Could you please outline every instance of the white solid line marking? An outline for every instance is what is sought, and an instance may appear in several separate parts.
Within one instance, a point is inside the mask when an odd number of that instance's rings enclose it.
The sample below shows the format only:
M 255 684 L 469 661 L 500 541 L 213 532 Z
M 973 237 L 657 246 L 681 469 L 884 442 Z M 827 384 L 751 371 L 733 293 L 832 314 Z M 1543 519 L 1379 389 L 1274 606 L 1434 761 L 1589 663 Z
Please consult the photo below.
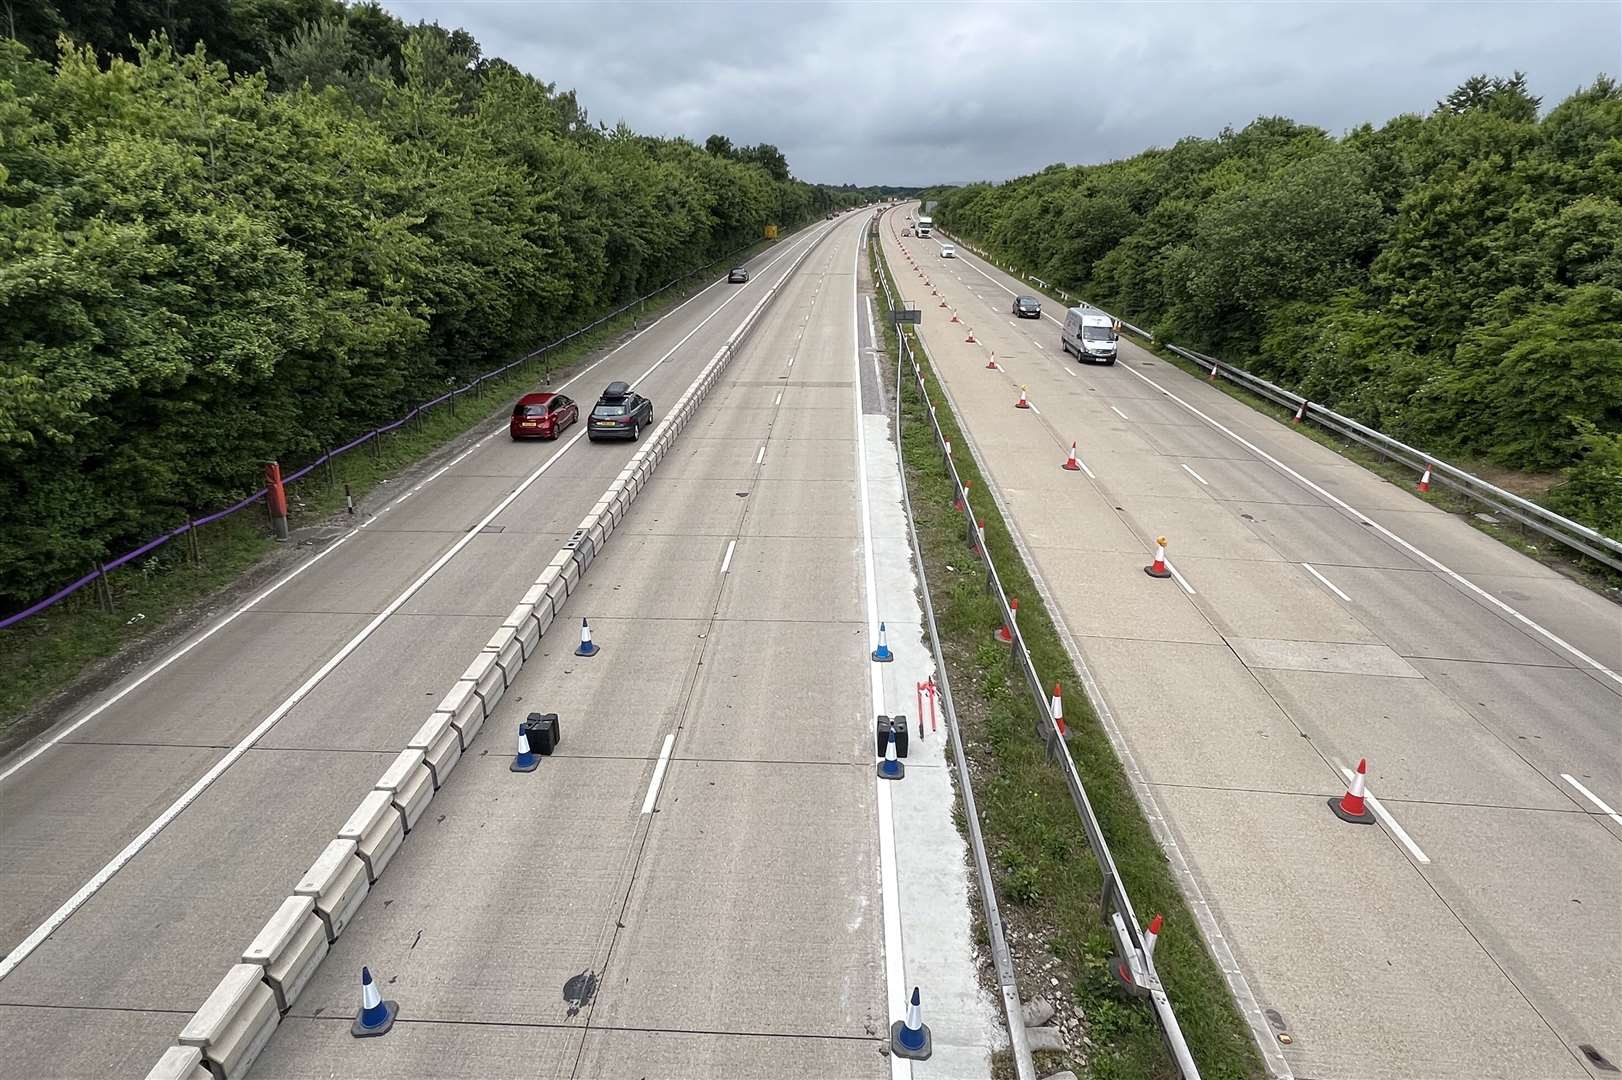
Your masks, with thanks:
M 1035 415 L 1041 415 L 1040 409 L 1032 402 L 1026 401 L 1030 409 Z
M 669 758 L 673 747 L 674 733 L 666 734 L 659 758 L 641 809 L 641 814 L 650 814 L 654 810 L 660 788 L 669 763 Z
M 1084 460 L 1078 455 L 1077 462 L 1086 476 L 1091 479 L 1096 480 L 1096 476 L 1088 466 Z
M 765 447 L 761 446 L 757 452 L 757 456 L 755 460 L 755 464 L 759 465 L 763 462 Z
M 1111 410 L 1115 412 L 1118 416 L 1124 420 L 1128 419 L 1122 411 L 1113 405 L 1110 405 Z
M 1561 777 L 1570 785 L 1618 824 L 1622 826 L 1622 816 L 1571 775 L 1562 773 Z
M 728 542 L 720 572 L 722 574 L 727 574 L 734 552 L 736 541 L 735 539 Z
M 892 801 L 889 783 L 874 774 L 881 874 L 882 922 L 888 1014 L 892 1021 L 904 1018 L 906 1010 L 906 968 L 904 963 Z M 864 591 L 869 654 L 877 644 L 879 619 L 876 603 L 876 575 L 862 405 L 859 393 L 854 395 L 853 410 L 856 435 L 855 450 L 861 513 Z M 853 373 L 860 384 L 860 349 L 856 318 L 860 260 L 863 248 L 859 245 L 853 260 L 852 291 Z M 883 712 L 885 703 L 881 664 L 869 665 L 871 711 Z M 890 1055 L 891 1080 L 911 1080 L 912 1072 L 908 1059 Z
M 1068 375 L 1073 378 L 1079 377 L 1075 371 L 1071 368 L 1066 366 L 1061 369 Z
M 1180 466 L 1202 485 L 1210 486 L 1204 478 L 1188 465 L 1185 463 Z
M 1449 577 L 1457 583 L 1618 684 L 1622 684 L 1622 675 L 1612 670 L 1489 592 L 1478 586 L 1405 539 L 1371 519 L 1353 506 L 1274 457 L 1147 376 L 1127 365 L 1122 365 L 1122 369 L 1153 387 L 1242 446 L 1254 453 L 1294 479 L 1300 484 L 1332 502 Z M 1016 295 L 969 262 L 971 267 L 1012 295 Z M 1062 327 L 1061 321 L 1044 312 L 1043 317 Z
M 1300 564 L 1310 573 L 1345 602 L 1351 603 L 1350 597 L 1311 565 L 1306 563 Z
M 1387 827 L 1420 863 L 1429 864 L 1431 860 L 1369 790 L 1365 786 L 1365 801 Z M 1353 770 L 1342 766 L 1341 770 L 1350 784 L 1355 775 Z
M 16 760 L 0 774 L 1 783 L 195 649 L 248 611 L 337 550 L 374 521 L 375 517 L 368 519 L 253 597 L 202 633 L 152 667 L 117 693 Z M 670 315 L 695 302 L 722 283 L 717 282 L 701 290 L 634 334 L 619 346 L 577 373 L 559 387 L 560 391 L 586 375 L 630 345 Z M 462 452 L 423 481 L 424 485 L 440 477 L 506 428 L 504 424 Z M 788 255 L 787 250 L 762 268 L 761 272 L 768 270 Z M 0 980 L 11 969 L 0 964 Z M 380 513 L 392 508 L 392 504 L 382 509 Z
M 1174 579 L 1185 591 L 1189 595 L 1196 595 L 1196 591 L 1180 573 L 1168 557 L 1165 561 L 1166 568 L 1172 575 Z
M 458 553 L 480 535 L 482 529 L 502 513 L 587 433 L 581 431 L 556 451 L 445 552 L 292 693 L 143 830 L 0 962 L 0 980 L 4 979 L 163 830 L 287 714 Z M 742 293 L 728 297 L 630 384 L 633 388 L 644 381 Z M 789 248 L 765 269 L 788 255 Z
M 774 405 L 780 405 L 782 398 L 782 392 L 778 392 L 774 401 Z

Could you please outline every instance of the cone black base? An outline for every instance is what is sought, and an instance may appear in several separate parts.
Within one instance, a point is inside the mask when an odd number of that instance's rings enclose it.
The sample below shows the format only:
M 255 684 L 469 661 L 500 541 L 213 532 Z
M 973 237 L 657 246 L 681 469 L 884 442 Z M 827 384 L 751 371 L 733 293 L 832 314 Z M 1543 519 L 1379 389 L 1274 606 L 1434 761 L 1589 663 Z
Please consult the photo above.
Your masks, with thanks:
M 1332 798 L 1328 800 L 1328 805 L 1338 818 L 1346 822 L 1356 824 L 1373 824 L 1375 820 L 1374 816 L 1365 809 L 1361 815 L 1353 814 L 1347 811 L 1342 805 L 1343 798 Z
M 1144 572 L 1149 576 L 1159 579 L 1169 578 L 1172 576 L 1169 570 L 1163 570 L 1157 571 L 1152 564 L 1144 567 Z

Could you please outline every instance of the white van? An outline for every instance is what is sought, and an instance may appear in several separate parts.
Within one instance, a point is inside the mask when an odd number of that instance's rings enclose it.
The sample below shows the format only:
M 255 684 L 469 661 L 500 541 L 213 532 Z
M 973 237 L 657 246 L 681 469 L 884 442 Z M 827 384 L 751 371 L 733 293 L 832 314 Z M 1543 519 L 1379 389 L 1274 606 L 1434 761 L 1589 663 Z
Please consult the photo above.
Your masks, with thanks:
M 1087 307 L 1073 307 L 1068 310 L 1061 337 L 1061 345 L 1064 351 L 1076 356 L 1080 360 L 1092 361 L 1112 365 L 1116 362 L 1119 336 L 1113 319 L 1098 309 Z
M 942 244 L 940 247 L 940 256 L 943 258 L 955 258 L 955 246 L 951 244 Z

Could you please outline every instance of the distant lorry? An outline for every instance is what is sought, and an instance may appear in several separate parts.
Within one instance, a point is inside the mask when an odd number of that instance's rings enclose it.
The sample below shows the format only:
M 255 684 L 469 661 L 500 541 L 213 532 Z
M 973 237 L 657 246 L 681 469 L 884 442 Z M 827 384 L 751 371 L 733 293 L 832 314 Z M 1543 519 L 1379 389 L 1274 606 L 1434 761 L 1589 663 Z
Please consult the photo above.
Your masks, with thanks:
M 1116 323 L 1112 318 L 1096 308 L 1079 306 L 1068 309 L 1061 336 L 1061 345 L 1064 351 L 1082 360 L 1113 365 L 1117 357 L 1119 335 Z
M 915 227 L 915 232 L 918 237 L 930 237 L 932 234 L 932 218 L 920 215 L 917 220 Z

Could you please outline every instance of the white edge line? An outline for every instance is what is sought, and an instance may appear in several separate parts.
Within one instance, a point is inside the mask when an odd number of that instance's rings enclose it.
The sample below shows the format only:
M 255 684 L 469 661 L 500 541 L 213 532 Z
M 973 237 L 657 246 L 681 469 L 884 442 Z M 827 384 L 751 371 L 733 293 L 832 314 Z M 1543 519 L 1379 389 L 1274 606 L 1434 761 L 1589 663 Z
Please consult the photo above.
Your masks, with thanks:
M 720 569 L 720 573 L 724 575 L 728 572 L 733 555 L 737 539 L 729 540 Z
M 1073 378 L 1077 378 L 1079 377 L 1075 371 L 1067 365 L 1060 369 L 1066 374 Z
M 1209 486 L 1208 482 L 1195 470 L 1185 463 L 1180 463 L 1181 467 L 1191 476 L 1204 486 Z
M 1088 466 L 1084 460 L 1078 455 L 1077 461 L 1085 475 L 1090 479 L 1097 480 L 1096 476 Z
M 1113 411 L 1123 420 L 1127 420 L 1129 418 L 1122 411 L 1112 404 L 1108 407 Z
M 1418 862 L 1428 865 L 1431 861 L 1429 858 L 1372 793 L 1365 789 L 1365 800 L 1393 835 L 1405 846 Z M 1344 774 L 1348 782 L 1352 781 L 1355 775 L 1354 771 L 1343 766 L 1340 771 Z
M 754 464 L 759 465 L 763 463 L 765 448 L 766 447 L 762 446 L 757 450 L 757 456 Z
M 1041 411 L 1034 403 L 1027 400 L 1027 403 L 1034 414 L 1041 415 Z
M 1109 737 L 1113 750 L 1124 764 L 1135 795 L 1154 834 L 1168 858 L 1209 950 L 1214 954 L 1231 991 L 1252 1030 L 1253 1037 L 1264 1058 L 1269 1074 L 1277 1080 L 1296 1080 L 1291 1066 L 1283 1055 L 1253 991 L 1217 921 L 1215 911 L 1188 862 L 1176 834 L 1168 826 L 1153 789 L 1148 784 L 1101 688 L 1068 624 L 1061 618 L 1055 620 L 1056 628 Z M 1050 612 L 1059 612 L 1059 606 L 999 488 L 992 483 L 987 491 L 1009 525 L 1011 536 Z M 963 432 L 970 452 L 984 476 L 992 474 L 970 431 Z M 950 387 L 942 381 L 941 390 L 954 411 L 958 411 Z M 965 263 L 984 275 L 972 262 Z
M 665 773 L 667 769 L 675 735 L 671 733 L 665 736 L 661 752 L 644 801 L 640 812 L 645 815 L 653 812 Z
M 355 536 L 358 530 L 366 528 L 375 518 L 368 519 L 277 580 L 104 701 L 18 759 L 0 773 L 1 783 L 181 659 L 251 609 L 330 555 Z M 701 290 L 634 334 L 614 349 L 572 376 L 557 388 L 560 392 L 590 373 L 636 341 L 660 322 L 720 286 L 722 282 L 717 281 Z M 413 492 L 439 478 L 504 429 L 503 425 L 455 457 L 419 483 Z M 786 249 L 782 254 L 761 268 L 761 272 L 768 270 L 789 253 Z M 379 512 L 385 512 L 403 500 L 397 499 Z M 0 967 L 0 980 L 9 968 Z
M 1345 602 L 1351 603 L 1350 597 L 1311 565 L 1303 562 L 1301 565 L 1310 573 Z
M 503 512 L 587 433 L 582 431 L 573 436 L 439 557 L 414 581 L 348 641 L 287 698 L 127 844 L 117 854 L 0 961 L 0 980 L 4 979 L 163 830 L 320 683 L 432 577 L 478 536 L 483 528 Z M 634 387 L 641 383 L 741 294 L 741 290 L 728 298 L 630 384 Z M 762 269 L 768 269 L 790 253 L 792 247 Z
M 1569 774 L 1562 773 L 1560 777 L 1617 823 L 1622 826 L 1622 814 L 1620 814 L 1577 780 Z
M 1188 595 L 1196 595 L 1196 591 L 1180 573 L 1168 557 L 1165 561 L 1166 567 L 1180 587 L 1183 588 Z
M 778 392 L 774 401 L 774 405 L 780 405 L 782 398 L 782 392 Z
M 874 774 L 879 837 L 882 919 L 888 1012 L 891 1022 L 905 1018 L 905 977 L 892 801 L 888 782 Z M 856 378 L 853 410 L 856 433 L 857 476 L 860 493 L 864 587 L 869 649 L 876 643 L 879 618 L 876 595 L 876 572 L 872 538 L 871 511 L 866 459 L 866 447 L 860 385 L 860 347 L 855 300 L 859 294 L 860 260 L 867 245 L 859 242 L 853 261 L 852 361 Z M 871 704 L 870 712 L 876 715 L 886 712 L 881 667 L 869 664 Z M 910 1060 L 890 1055 L 891 1080 L 912 1080 Z
M 1408 550 L 1473 593 L 1525 625 L 1618 684 L 1622 684 L 1622 675 L 1612 670 L 1489 592 L 1470 581 L 1416 546 L 1266 452 L 1155 381 L 1123 363 L 1120 369 L 1149 384 L 1186 409 L 1303 485 L 1365 522 L 1395 543 Z M 1013 296 L 1014 292 L 971 263 L 966 264 Z M 1061 327 L 1063 323 L 1044 311 L 1043 316 Z

